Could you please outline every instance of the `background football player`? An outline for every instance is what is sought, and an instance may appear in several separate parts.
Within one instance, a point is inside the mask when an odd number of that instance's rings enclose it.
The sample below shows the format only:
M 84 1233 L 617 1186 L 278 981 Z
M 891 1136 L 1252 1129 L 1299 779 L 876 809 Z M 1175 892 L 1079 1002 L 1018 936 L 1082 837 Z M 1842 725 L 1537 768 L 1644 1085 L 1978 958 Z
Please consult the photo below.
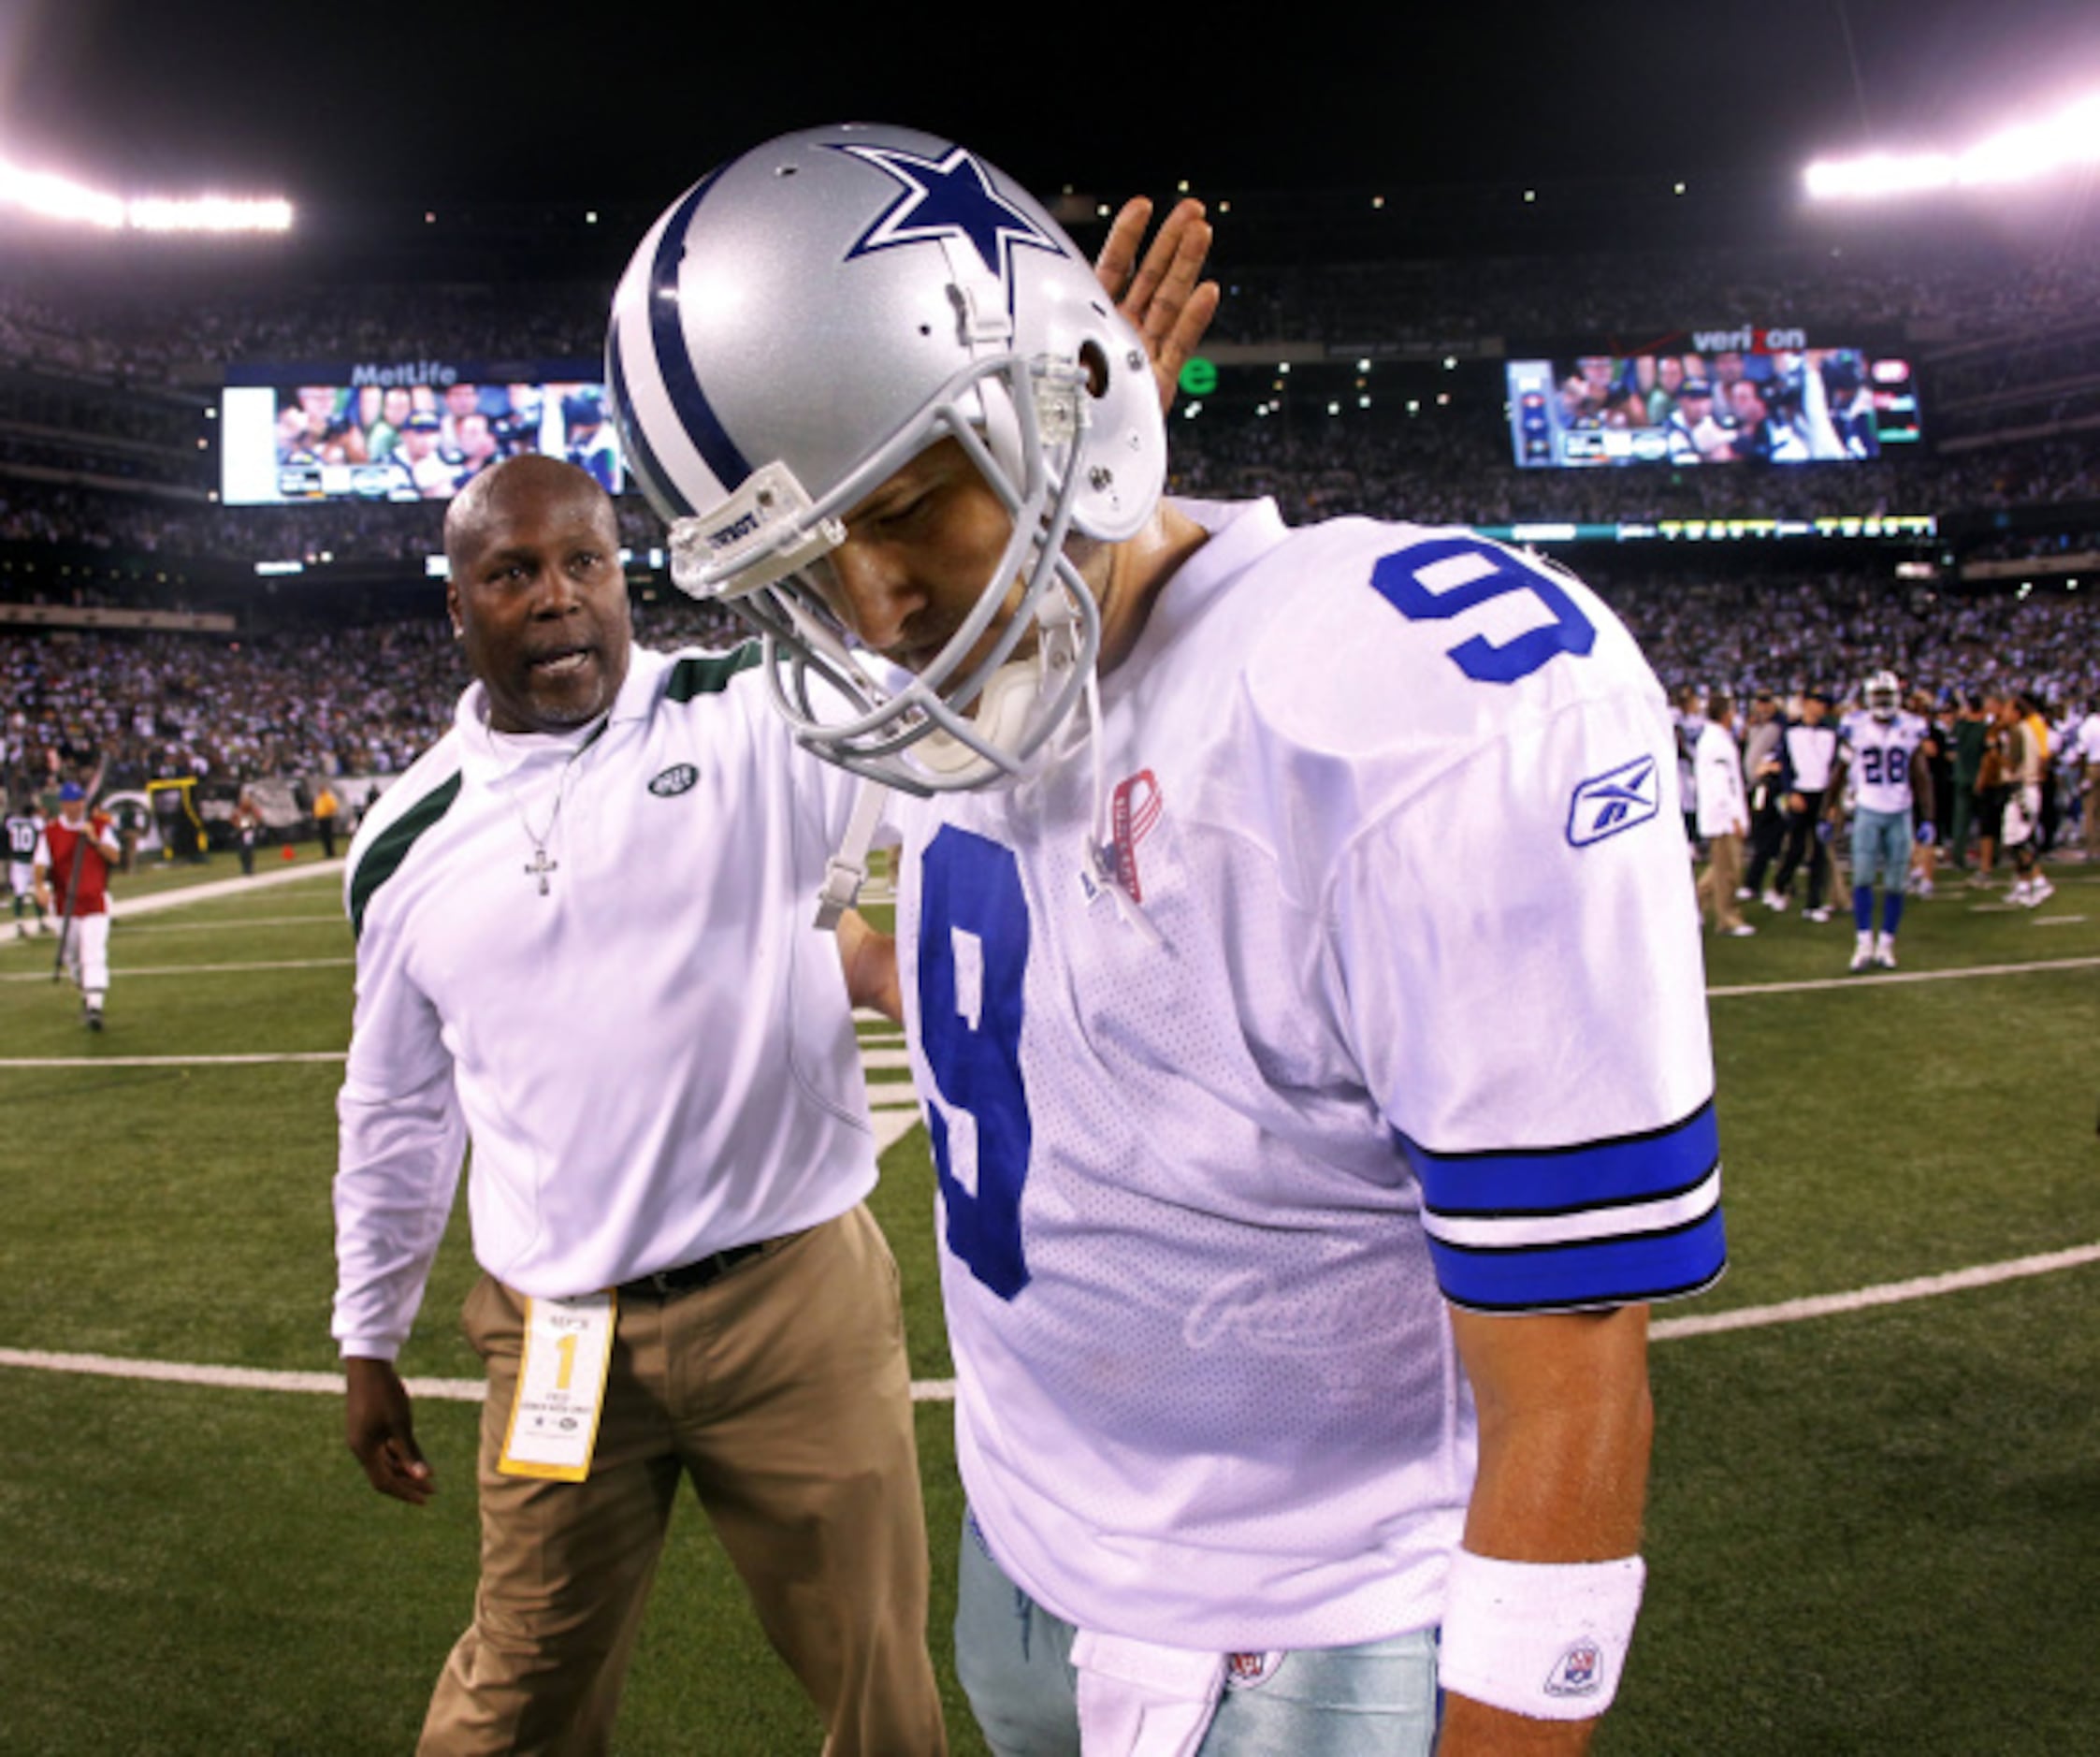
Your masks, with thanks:
M 902 1003 L 936 1165 L 967 1527 L 961 1546 L 957 1669 L 996 1751 L 1427 1752 L 1444 1685 L 1443 1750 L 1580 1750 L 1618 1682 L 1637 1609 L 1649 1432 L 1645 1302 L 1705 1285 L 1723 1263 L 1711 1061 L 1666 703 L 1610 611 L 1573 580 L 1466 533 L 1352 521 L 1291 532 L 1273 508 L 1165 502 L 1165 433 L 1145 352 L 1039 205 L 965 148 L 904 130 L 833 127 L 775 140 L 710 172 L 644 238 L 616 296 L 607 354 L 623 453 L 671 528 L 675 579 L 696 595 L 727 597 L 764 630 L 776 702 L 818 754 L 897 791 Z M 1530 632 L 1496 641 L 1471 611 L 1506 596 L 1536 613 Z
M 1874 966 L 1895 968 L 1895 937 L 1902 919 L 1914 839 L 1932 840 L 1933 833 L 1933 790 L 1924 747 L 1931 730 L 1923 718 L 1902 709 L 1900 683 L 1892 672 L 1882 670 L 1868 679 L 1862 689 L 1862 706 L 1841 719 L 1838 763 L 1831 783 L 1833 795 L 1842 795 L 1848 781 L 1855 803 L 1851 845 L 1851 865 L 1856 946 L 1849 968 L 1857 973 Z M 1875 931 L 1874 902 L 1876 884 L 1882 892 L 1879 932 Z
M 25 793 L 19 803 L 10 803 L 4 825 L 13 913 L 18 937 L 26 938 L 49 930 L 34 875 L 34 861 L 45 821 L 33 798 Z

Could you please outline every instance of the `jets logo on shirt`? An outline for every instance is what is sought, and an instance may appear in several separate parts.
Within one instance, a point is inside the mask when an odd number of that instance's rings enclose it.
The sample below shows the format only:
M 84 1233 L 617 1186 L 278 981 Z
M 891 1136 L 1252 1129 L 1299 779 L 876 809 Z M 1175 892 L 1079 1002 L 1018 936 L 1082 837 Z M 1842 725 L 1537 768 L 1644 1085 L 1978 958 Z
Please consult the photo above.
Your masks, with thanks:
M 696 783 L 699 777 L 698 768 L 691 764 L 676 764 L 658 774 L 648 784 L 648 791 L 653 795 L 663 798 L 673 797 L 689 791 Z
M 1655 819 L 1659 810 L 1660 781 L 1656 759 L 1644 755 L 1582 782 L 1574 789 L 1567 829 L 1569 845 L 1580 849 Z

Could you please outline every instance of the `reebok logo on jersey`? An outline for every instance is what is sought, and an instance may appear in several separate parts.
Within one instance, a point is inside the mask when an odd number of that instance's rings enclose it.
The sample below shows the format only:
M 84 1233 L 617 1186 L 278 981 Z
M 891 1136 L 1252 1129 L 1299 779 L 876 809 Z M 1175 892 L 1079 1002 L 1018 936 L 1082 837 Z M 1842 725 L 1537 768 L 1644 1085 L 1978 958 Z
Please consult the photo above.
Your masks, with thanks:
M 1137 844 L 1158 823 L 1164 810 L 1163 800 L 1155 777 L 1148 768 L 1118 784 L 1112 796 L 1111 818 L 1117 879 L 1133 902 L 1142 903 L 1143 897 L 1137 864 Z
M 1566 833 L 1570 846 L 1580 849 L 1654 819 L 1659 812 L 1659 772 L 1654 756 L 1644 756 L 1579 783 L 1574 791 Z
M 699 771 L 693 764 L 676 764 L 662 771 L 648 783 L 648 791 L 653 795 L 662 798 L 673 797 L 688 791 L 698 782 Z
M 1602 1682 L 1602 1655 L 1596 1641 L 1585 1638 L 1570 1647 L 1557 1663 L 1544 1684 L 1545 1692 L 1551 1696 L 1576 1697 L 1596 1693 Z

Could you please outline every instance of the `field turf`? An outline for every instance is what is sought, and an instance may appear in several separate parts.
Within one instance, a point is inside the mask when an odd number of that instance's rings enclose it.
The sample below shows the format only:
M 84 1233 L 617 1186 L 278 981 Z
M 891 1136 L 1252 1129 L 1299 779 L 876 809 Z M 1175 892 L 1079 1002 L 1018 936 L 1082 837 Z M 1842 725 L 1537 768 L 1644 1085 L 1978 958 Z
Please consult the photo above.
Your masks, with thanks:
M 1707 942 L 1732 1268 L 1716 1290 L 1667 1314 L 1653 1354 L 1659 1427 L 1649 1524 L 1650 1591 L 1626 1688 L 1595 1749 L 1606 1754 L 2041 1753 L 2100 1748 L 2090 1675 L 2100 1583 L 2100 1261 L 2028 1262 L 2100 1242 L 2100 874 L 2064 864 L 2052 902 L 2033 913 L 1958 886 L 1909 909 L 1897 978 L 1845 978 L 1851 930 L 1750 909 L 1757 938 Z M 0 940 L 0 1754 L 405 1753 L 475 1584 L 474 1406 L 426 1398 L 418 1422 L 442 1493 L 422 1512 L 373 1496 L 343 1446 L 334 1392 L 138 1380 L 31 1363 L 54 1354 L 330 1375 L 332 1102 L 350 1024 L 351 944 L 331 875 L 300 877 L 118 922 L 109 1030 L 85 1034 L 71 990 L 50 980 L 51 942 Z M 620 1751 L 760 1757 L 817 1750 L 816 1721 L 762 1640 L 695 1503 L 676 1518 L 622 1716 Z M 924 1132 L 915 1127 L 888 1153 L 876 1207 L 901 1260 L 916 1378 L 946 1380 Z M 928 1399 L 918 1415 L 935 1572 L 934 1641 L 957 1752 L 981 1751 L 946 1653 L 959 1503 L 947 1401 Z M 476 1376 L 454 1316 L 473 1271 L 457 1215 L 403 1372 L 449 1380 Z M 2039 1270 L 1921 1297 L 1803 1314 L 1784 1303 L 2008 1263 Z M 1677 1323 L 1736 1312 L 1754 1323 L 1685 1334 Z

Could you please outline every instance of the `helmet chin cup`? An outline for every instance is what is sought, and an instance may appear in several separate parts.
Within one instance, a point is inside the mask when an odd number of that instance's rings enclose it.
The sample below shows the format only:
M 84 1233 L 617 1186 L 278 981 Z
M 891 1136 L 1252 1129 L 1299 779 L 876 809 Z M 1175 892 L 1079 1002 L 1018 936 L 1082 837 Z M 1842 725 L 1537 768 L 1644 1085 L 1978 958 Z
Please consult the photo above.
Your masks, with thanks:
M 1029 717 L 1043 688 L 1042 667 L 1036 662 L 1019 661 L 1007 663 L 994 672 L 977 698 L 970 726 L 976 741 L 969 743 L 946 731 L 933 730 L 910 747 L 911 760 L 937 777 L 949 788 L 973 787 L 998 777 L 1002 766 L 979 746 L 1008 753 L 1018 748 L 1027 730 Z

